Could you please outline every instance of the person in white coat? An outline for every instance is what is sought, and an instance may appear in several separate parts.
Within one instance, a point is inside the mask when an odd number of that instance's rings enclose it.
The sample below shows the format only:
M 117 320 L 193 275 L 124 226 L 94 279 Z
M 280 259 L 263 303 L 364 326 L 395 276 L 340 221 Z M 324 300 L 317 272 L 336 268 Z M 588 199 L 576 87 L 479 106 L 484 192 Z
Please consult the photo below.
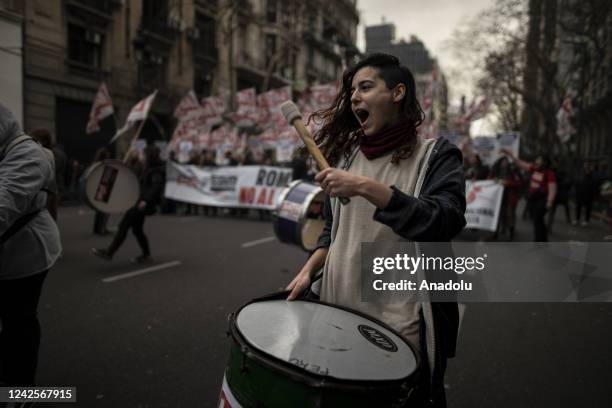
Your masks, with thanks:
M 53 162 L 41 146 L 23 132 L 14 115 L 0 103 L 0 320 L 3 328 L 0 334 L 0 383 L 12 386 L 34 386 L 40 339 L 40 327 L 37 315 L 37 310 L 43 284 L 48 272 L 56 262 L 62 252 L 58 228 L 46 208 L 47 196 L 46 190 L 50 188 L 54 180 Z

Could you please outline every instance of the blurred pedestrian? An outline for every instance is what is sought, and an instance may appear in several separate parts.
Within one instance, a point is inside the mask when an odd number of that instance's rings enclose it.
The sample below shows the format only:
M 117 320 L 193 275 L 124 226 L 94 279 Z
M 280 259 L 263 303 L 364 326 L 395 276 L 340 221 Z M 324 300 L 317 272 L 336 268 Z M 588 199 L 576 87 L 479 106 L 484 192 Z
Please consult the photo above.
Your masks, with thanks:
M 308 165 L 306 159 L 301 151 L 296 150 L 290 163 L 292 171 L 292 180 L 298 180 L 307 179 L 308 175 Z
M 58 228 L 46 208 L 47 192 L 54 177 L 54 170 L 49 155 L 30 137 L 24 134 L 14 115 L 0 103 L 0 318 L 2 329 L 0 333 L 0 383 L 11 386 L 34 386 L 41 332 L 37 314 L 38 304 L 44 282 L 48 272 L 56 262 L 62 252 Z
M 211 150 L 203 150 L 201 155 L 200 166 L 202 166 L 211 170 L 217 166 L 215 158 L 215 152 Z M 219 209 L 215 206 L 204 205 L 203 207 L 204 215 L 207 216 L 209 215 L 216 216 Z
M 477 154 L 470 154 L 467 158 L 465 169 L 465 176 L 466 180 L 470 180 L 475 181 L 480 180 L 484 180 L 488 177 L 489 171 L 488 167 L 483 164 L 480 158 Z
M 606 180 L 602 182 L 600 189 L 600 194 L 602 198 L 606 201 L 606 220 L 608 224 L 610 234 L 604 236 L 604 240 L 608 241 L 612 240 L 612 181 Z
M 570 193 L 573 183 L 571 177 L 567 172 L 565 166 L 558 162 L 557 162 L 553 170 L 555 173 L 557 184 L 557 193 L 552 207 L 548 213 L 547 218 L 548 235 L 552 233 L 552 228 L 554 221 L 557 207 L 562 206 L 564 210 L 566 221 L 569 224 L 573 223 L 570 215 L 569 200 Z
M 146 216 L 154 214 L 163 192 L 165 179 L 163 163 L 160 158 L 160 153 L 158 148 L 148 150 L 143 173 L 141 177 L 141 193 L 140 198 L 137 204 L 126 212 L 121 221 L 117 232 L 110 246 L 106 249 L 92 248 L 93 254 L 107 260 L 111 260 L 126 238 L 128 230 L 131 229 L 136 238 L 142 252 L 140 256 L 132 259 L 133 263 L 143 263 L 151 260 L 151 253 L 148 240 L 143 229 Z
M 201 156 L 201 152 L 195 149 L 192 149 L 189 155 L 189 160 L 186 164 L 195 166 L 199 165 Z M 200 206 L 197 204 L 189 203 L 185 203 L 185 210 L 184 215 L 198 215 Z
M 59 143 L 55 143 L 52 148 L 54 155 L 56 177 L 56 181 L 58 189 L 58 207 L 60 206 L 66 189 L 66 175 L 68 167 L 68 158 L 63 148 Z
M 107 226 L 109 215 L 98 210 L 95 210 L 93 229 L 93 233 L 96 235 L 105 235 L 109 233 Z M 111 158 L 111 153 L 107 148 L 103 147 L 97 150 L 93 159 L 93 163 L 99 163 Z
M 224 155 L 225 159 L 225 165 L 230 166 L 237 166 L 240 164 L 238 160 L 234 157 L 233 151 L 227 150 Z
M 590 219 L 593 201 L 598 191 L 598 181 L 595 175 L 594 169 L 592 164 L 588 162 L 584 162 L 582 173 L 576 184 L 575 191 L 576 208 L 575 211 L 575 220 L 572 225 L 580 224 L 582 226 L 588 226 Z M 583 208 L 585 211 L 585 219 L 581 223 L 581 217 Z
M 58 215 L 59 195 L 59 191 L 57 181 L 57 174 L 55 164 L 55 156 L 52 150 L 53 146 L 51 133 L 46 128 L 37 128 L 29 132 L 29 135 L 44 148 L 44 152 L 53 164 L 53 170 L 54 168 L 53 177 L 49 189 L 47 192 L 47 200 L 46 207 L 53 219 L 57 222 Z
M 133 171 L 135 175 L 139 178 L 143 175 L 144 171 L 144 164 L 141 156 L 141 152 L 135 149 L 130 149 L 125 160 L 125 164 Z M 157 147 L 148 151 L 156 151 Z
M 544 220 L 546 212 L 552 208 L 555 198 L 557 189 L 555 173 L 550 168 L 550 160 L 547 156 L 541 155 L 537 157 L 534 163 L 530 163 L 517 158 L 509 149 L 502 149 L 502 153 L 506 154 L 522 169 L 530 173 L 530 178 L 527 196 L 527 203 L 534 227 L 534 242 L 544 242 L 548 240 L 547 228 Z
M 509 161 L 507 157 L 501 156 L 494 164 L 491 169 L 490 178 L 495 179 L 504 186 L 502 202 L 500 209 L 500 215 L 498 227 L 494 237 L 497 238 L 499 230 L 502 235 L 508 233 L 510 240 L 513 240 L 515 232 L 516 216 L 516 209 L 519 198 L 520 198 L 523 181 L 519 171 L 514 164 Z

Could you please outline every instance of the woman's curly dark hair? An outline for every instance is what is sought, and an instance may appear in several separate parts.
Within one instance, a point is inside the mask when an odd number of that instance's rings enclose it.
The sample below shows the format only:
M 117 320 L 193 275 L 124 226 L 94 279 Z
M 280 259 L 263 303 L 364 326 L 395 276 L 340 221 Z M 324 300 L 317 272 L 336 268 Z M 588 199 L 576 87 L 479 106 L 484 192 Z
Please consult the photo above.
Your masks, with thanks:
M 333 103 L 329 108 L 316 111 L 309 120 L 323 123 L 322 127 L 314 136 L 314 141 L 319 147 L 331 166 L 336 166 L 343 156 L 346 161 L 358 143 L 362 132 L 360 125 L 351 109 L 351 88 L 354 75 L 361 69 L 365 67 L 371 67 L 376 69 L 379 75 L 385 82 L 388 89 L 392 89 L 402 82 L 406 88 L 406 94 L 400 103 L 405 119 L 411 122 L 414 127 L 414 133 L 406 135 L 406 141 L 394 151 L 391 162 L 396 163 L 403 159 L 410 157 L 416 144 L 417 127 L 422 123 L 424 116 L 422 109 L 416 97 L 416 89 L 414 77 L 409 69 L 401 65 L 396 57 L 388 54 L 373 54 L 346 70 L 343 75 L 341 87 Z

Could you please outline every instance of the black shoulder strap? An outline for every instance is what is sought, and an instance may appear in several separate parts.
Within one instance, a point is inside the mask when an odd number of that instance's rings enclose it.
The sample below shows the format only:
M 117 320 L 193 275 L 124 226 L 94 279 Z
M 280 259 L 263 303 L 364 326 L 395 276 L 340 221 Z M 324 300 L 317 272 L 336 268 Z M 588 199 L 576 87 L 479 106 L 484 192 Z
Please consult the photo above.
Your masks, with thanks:
M 27 224 L 44 209 L 40 209 L 33 212 L 24 215 L 17 219 L 0 237 L 0 245 L 2 245 L 12 237 L 16 233 Z
M 20 143 L 30 139 L 34 140 L 30 136 L 26 134 L 22 134 L 16 138 L 11 141 L 4 149 L 0 154 L 0 159 L 1 161 L 12 148 Z
M 44 208 L 24 215 L 17 219 L 0 237 L 0 245 L 2 245 L 12 237 L 16 233 L 26 225 L 44 209 Z M 15 146 L 27 140 L 31 139 L 33 140 L 30 136 L 26 134 L 22 134 L 9 143 L 1 153 L 0 156 L 1 161 L 9 151 Z

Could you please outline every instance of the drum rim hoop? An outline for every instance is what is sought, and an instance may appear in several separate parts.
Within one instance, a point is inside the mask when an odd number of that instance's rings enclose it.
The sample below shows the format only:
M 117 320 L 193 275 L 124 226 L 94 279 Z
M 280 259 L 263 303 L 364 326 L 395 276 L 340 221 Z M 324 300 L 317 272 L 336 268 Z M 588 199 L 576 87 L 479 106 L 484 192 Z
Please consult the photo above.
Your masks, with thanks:
M 292 180 L 289 184 L 279 195 L 278 204 L 272 213 L 272 220 L 274 232 L 277 238 L 281 236 L 280 232 L 279 221 L 279 213 L 281 209 L 282 205 L 290 191 L 302 180 Z
M 309 202 L 308 206 L 302 206 L 300 212 L 300 216 L 298 220 L 299 228 L 299 232 L 298 240 L 302 248 L 308 252 L 315 250 L 306 248 L 303 241 L 301 232 L 306 222 L 306 217 L 308 209 L 313 199 L 319 194 L 324 192 L 321 187 L 315 185 L 315 189 L 312 190 L 305 198 L 305 202 Z M 325 200 L 325 197 L 322 199 Z
M 304 202 L 309 202 L 317 195 L 323 191 L 321 187 L 306 180 L 300 179 L 296 180 L 293 180 L 279 196 L 279 204 L 272 215 L 273 226 L 276 237 L 280 236 L 279 218 L 280 220 L 279 213 L 283 203 L 289 194 L 298 184 L 302 183 L 309 184 L 315 187 L 313 190 L 306 195 Z M 300 213 L 297 221 L 294 222 L 299 226 L 298 231 L 301 231 L 305 223 L 305 215 L 308 208 L 300 208 Z M 298 246 L 309 253 L 314 250 L 305 247 L 300 233 L 296 238 L 298 242 Z
M 286 198 L 290 191 L 292 191 L 295 187 L 298 184 L 303 180 L 299 179 L 297 180 L 292 180 L 287 186 L 279 195 L 279 196 L 278 200 L 279 204 L 276 209 L 276 211 L 280 211 L 281 204 Z
M 299 299 L 300 301 L 324 305 L 358 315 L 375 323 L 388 330 L 399 338 L 409 347 L 416 361 L 416 369 L 409 375 L 403 379 L 391 380 L 358 380 L 340 379 L 311 372 L 274 356 L 265 354 L 248 341 L 240 331 L 237 326 L 236 320 L 240 311 L 251 304 L 265 301 L 280 300 L 286 299 L 289 292 L 284 291 L 251 300 L 240 307 L 237 311 L 230 314 L 228 318 L 229 322 L 229 329 L 228 333 L 246 356 L 274 370 L 284 373 L 287 377 L 312 387 L 321 388 L 332 388 L 340 390 L 378 390 L 388 388 L 396 388 L 406 384 L 415 384 L 420 371 L 421 359 L 411 344 L 404 340 L 398 332 L 385 323 L 356 310 L 322 301 L 310 299 Z

